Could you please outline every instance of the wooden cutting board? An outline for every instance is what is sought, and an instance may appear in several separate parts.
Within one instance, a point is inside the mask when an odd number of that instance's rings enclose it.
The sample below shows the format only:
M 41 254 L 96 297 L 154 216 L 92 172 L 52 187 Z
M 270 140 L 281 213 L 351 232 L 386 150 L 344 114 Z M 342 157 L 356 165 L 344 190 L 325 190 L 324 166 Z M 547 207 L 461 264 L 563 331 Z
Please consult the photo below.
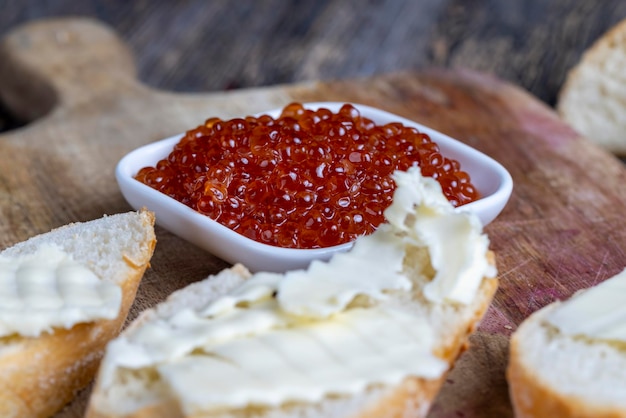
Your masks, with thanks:
M 486 75 L 461 70 L 395 74 L 362 79 L 199 94 L 177 94 L 150 89 L 136 79 L 132 57 L 127 47 L 109 29 L 92 21 L 71 19 L 37 22 L 11 32 L 0 44 L 0 96 L 20 116 L 38 119 L 27 127 L 0 135 L 0 248 L 73 221 L 84 221 L 131 209 L 120 195 L 114 177 L 114 167 L 121 157 L 138 146 L 187 130 L 214 116 L 228 118 L 280 107 L 292 101 L 350 101 L 375 106 L 433 127 L 471 145 L 500 161 L 514 177 L 514 193 L 500 217 L 486 228 L 497 256 L 501 283 L 494 302 L 477 333 L 471 338 L 472 345 L 454 368 L 431 412 L 431 417 L 512 417 L 505 378 L 509 335 L 526 316 L 550 302 L 608 278 L 626 266 L 626 229 L 622 227 L 626 202 L 626 171 L 621 162 L 577 135 L 552 110 L 522 90 Z M 158 227 L 158 243 L 151 268 L 144 277 L 132 315 L 159 301 L 173 291 L 226 267 L 226 263 L 196 248 Z M 81 417 L 89 391 L 85 390 L 58 417 Z

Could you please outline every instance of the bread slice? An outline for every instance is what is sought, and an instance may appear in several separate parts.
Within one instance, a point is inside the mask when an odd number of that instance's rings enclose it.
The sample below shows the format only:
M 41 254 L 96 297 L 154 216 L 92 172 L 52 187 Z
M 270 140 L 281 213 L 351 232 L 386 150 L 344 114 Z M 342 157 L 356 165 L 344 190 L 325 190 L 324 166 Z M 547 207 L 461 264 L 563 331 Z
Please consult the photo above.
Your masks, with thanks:
M 564 85 L 561 89 L 557 103 L 557 110 L 562 118 L 584 136 L 604 148 L 608 151 L 620 156 L 626 156 L 626 137 L 624 133 L 626 129 L 626 74 L 623 70 L 626 65 L 626 19 L 615 26 L 600 38 L 585 52 L 580 61 L 567 75 Z
M 390 224 L 381 225 L 373 235 L 359 238 L 350 253 L 335 255 L 329 263 L 314 261 L 307 271 L 295 271 L 284 274 L 260 273 L 252 276 L 241 264 L 176 292 L 163 303 L 141 314 L 107 349 L 87 410 L 87 418 L 157 417 L 216 418 L 260 417 L 264 418 L 423 417 L 457 357 L 467 348 L 468 337 L 485 313 L 496 290 L 495 260 L 476 218 L 440 207 L 449 205 L 435 180 L 419 182 L 416 177 L 396 175 L 397 188 L 392 206 L 385 214 Z M 421 187 L 438 193 L 424 195 L 424 211 L 413 200 Z M 471 245 L 464 246 L 458 230 L 469 231 Z M 170 372 L 183 364 L 184 373 L 173 379 L 166 377 Z M 345 318 L 364 314 L 357 326 Z M 447 287 L 438 279 L 447 270 Z M 190 396 L 196 388 L 213 387 Z M 446 214 L 430 222 L 440 209 Z M 190 342 L 181 351 L 179 341 Z M 382 377 L 391 369 L 392 378 Z M 469 255 L 455 258 L 455 252 Z M 455 291 L 441 294 L 441 289 Z M 197 372 L 208 363 L 212 366 Z
M 394 387 L 374 386 L 353 397 L 328 397 L 316 404 L 295 403 L 273 408 L 251 408 L 215 414 L 186 416 L 181 410 L 177 400 L 170 396 L 157 377 L 138 374 L 118 379 L 111 387 L 104 387 L 100 376 L 92 393 L 86 417 L 91 418 L 154 418 L 158 417 L 215 418 L 256 417 L 271 418 L 314 417 L 318 418 L 343 417 L 379 418 L 388 417 L 425 417 L 445 378 L 445 374 L 437 379 L 430 380 L 414 377 L 407 378 L 400 384 Z M 472 304 L 463 306 L 447 303 L 436 305 L 426 301 L 421 294 L 416 294 L 411 303 L 426 317 L 436 331 L 436 355 L 452 366 L 460 354 L 468 348 L 468 337 L 472 333 L 487 310 L 497 287 L 497 280 L 484 278 Z M 251 275 L 243 266 L 237 265 L 232 268 L 175 292 L 164 302 L 153 309 L 143 312 L 123 333 L 136 332 L 143 324 L 160 316 L 168 316 L 187 307 L 194 308 L 204 306 L 244 282 Z
M 0 416 L 7 418 L 49 417 L 70 401 L 78 390 L 88 385 L 94 377 L 106 343 L 118 334 L 133 303 L 138 285 L 151 258 L 156 241 L 153 227 L 154 215 L 146 210 L 108 216 L 89 222 L 71 224 L 34 237 L 1 252 L 0 256 L 17 257 L 34 253 L 43 245 L 53 244 L 90 269 L 100 278 L 120 285 L 122 289 L 122 301 L 119 315 L 115 319 L 76 324 L 71 329 L 56 329 L 51 333 L 44 333 L 37 337 L 26 337 L 15 335 L 0 338 Z
M 511 398 L 517 418 L 550 418 L 554 417 L 565 418 L 609 418 L 626 417 L 626 348 L 623 343 L 607 342 L 576 336 L 565 335 L 546 320 L 562 303 L 554 302 L 533 314 L 523 322 L 512 336 L 507 374 Z

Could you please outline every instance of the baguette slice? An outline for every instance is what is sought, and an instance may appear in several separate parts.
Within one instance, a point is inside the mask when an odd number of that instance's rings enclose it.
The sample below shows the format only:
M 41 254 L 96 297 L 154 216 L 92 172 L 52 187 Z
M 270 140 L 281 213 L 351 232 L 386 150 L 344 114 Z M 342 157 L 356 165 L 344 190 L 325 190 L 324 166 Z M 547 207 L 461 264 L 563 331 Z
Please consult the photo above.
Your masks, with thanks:
M 626 19 L 615 26 L 600 38 L 585 52 L 580 61 L 568 74 L 559 94 L 556 108 L 562 118 L 584 136 L 615 155 L 626 156 L 626 137 L 623 133 L 626 129 L 626 75 L 623 70 L 626 65 Z
M 114 320 L 102 320 L 78 324 L 69 329 L 56 329 L 51 333 L 44 333 L 37 337 L 8 336 L 0 338 L 0 416 L 6 418 L 48 417 L 58 411 L 75 396 L 76 392 L 89 384 L 94 377 L 106 343 L 118 334 L 133 303 L 138 285 L 149 263 L 156 243 L 154 231 L 154 214 L 147 211 L 142 211 L 107 216 L 90 222 L 70 224 L 32 238 L 2 251 L 0 255 L 8 257 L 17 257 L 36 252 L 43 245 L 53 244 L 92 270 L 99 278 L 119 284 L 122 289 L 122 300 L 119 315 Z
M 546 320 L 563 302 L 554 302 L 533 314 L 523 322 L 512 336 L 507 378 L 511 398 L 517 418 L 557 417 L 562 418 L 611 418 L 626 417 L 626 347 L 623 343 L 602 341 L 576 336 L 565 335 Z
M 412 314 L 414 328 L 422 320 L 431 327 L 433 334 L 432 352 L 446 371 L 431 378 L 425 378 L 410 374 L 392 384 L 378 383 L 365 385 L 353 393 L 323 394 L 314 400 L 290 399 L 276 400 L 259 403 L 249 402 L 241 405 L 195 410 L 187 404 L 169 388 L 155 367 L 150 366 L 133 370 L 120 366 L 118 361 L 130 358 L 127 354 L 119 355 L 118 349 L 126 347 L 136 335 L 153 337 L 164 335 L 155 330 L 169 318 L 188 318 L 189 311 L 199 312 L 232 290 L 263 276 L 252 276 L 243 266 L 238 265 L 174 293 L 163 303 L 143 313 L 108 347 L 88 407 L 87 418 L 115 418 L 166 417 L 170 418 L 301 417 L 323 418 L 338 417 L 421 417 L 425 416 L 449 369 L 463 350 L 467 349 L 468 337 L 485 313 L 497 287 L 497 278 L 478 277 L 478 287 L 467 305 L 446 300 L 433 302 L 425 297 L 424 286 L 432 281 L 433 270 L 428 253 L 423 247 L 409 247 L 400 260 L 402 275 L 412 282 L 410 290 L 389 291 L 380 303 L 387 307 L 407 309 Z M 491 277 L 495 273 L 493 253 L 485 249 L 481 254 Z M 378 245 L 374 251 L 379 263 L 390 253 Z M 201 378 L 206 384 L 220 382 L 220 378 L 212 376 L 208 371 Z M 327 283 L 337 283 L 329 270 L 323 271 L 328 274 L 317 277 Z M 395 281 L 393 271 L 381 273 L 384 283 Z M 280 374 L 275 365 L 276 374 L 268 373 L 262 376 L 274 383 Z M 246 361 L 255 361 L 255 350 L 244 350 Z M 372 282 L 368 269 L 357 281 Z M 304 292 L 304 301 L 310 302 L 312 292 Z M 213 353 L 205 357 L 220 358 L 221 354 Z M 271 298 L 281 298 L 282 289 Z M 186 324 L 197 324 L 194 319 L 186 320 Z M 310 271 L 320 267 L 320 263 L 311 266 Z M 163 345 L 168 345 L 172 337 L 167 337 Z M 176 328 L 184 324 L 176 319 Z M 186 358 L 195 359 L 193 351 Z M 211 396 L 211 392 L 205 392 L 201 397 Z M 299 356 L 306 364 L 308 357 Z M 334 343 L 322 343 L 327 348 Z M 413 352 L 411 359 L 421 354 Z M 388 246 L 396 245 L 385 241 Z M 411 214 L 407 219 L 415 219 Z M 338 264 L 328 264 L 336 268 Z
M 143 379 L 139 373 L 134 380 L 118 381 L 114 387 L 104 387 L 99 376 L 91 396 L 86 418 L 239 418 L 244 417 L 275 418 L 312 417 L 319 418 L 342 417 L 379 418 L 390 417 L 425 417 L 445 378 L 445 373 L 440 378 L 432 380 L 410 377 L 395 387 L 372 387 L 357 396 L 349 397 L 328 397 L 317 404 L 296 404 L 284 405 L 279 408 L 252 408 L 215 414 L 186 416 L 181 410 L 177 400 L 165 393 L 157 380 Z M 445 360 L 451 367 L 462 352 L 468 348 L 468 337 L 474 330 L 485 313 L 497 288 L 497 279 L 484 279 L 473 302 L 463 307 L 447 304 L 435 306 L 420 298 L 413 301 L 417 308 L 423 311 L 438 332 L 436 347 L 437 356 Z M 251 275 L 242 265 L 236 266 L 173 293 L 167 300 L 153 309 L 145 311 L 122 333 L 134 332 L 142 327 L 143 323 L 161 315 L 168 315 L 188 307 L 198 307 L 203 306 L 244 282 Z

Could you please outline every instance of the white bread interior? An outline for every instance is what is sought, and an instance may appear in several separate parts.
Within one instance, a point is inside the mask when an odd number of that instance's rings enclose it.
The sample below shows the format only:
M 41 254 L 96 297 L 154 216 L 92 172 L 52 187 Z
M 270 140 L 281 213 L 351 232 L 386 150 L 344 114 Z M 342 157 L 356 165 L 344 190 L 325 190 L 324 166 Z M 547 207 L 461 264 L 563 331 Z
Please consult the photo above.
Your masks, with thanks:
M 595 341 L 586 338 L 566 336 L 543 320 L 561 302 L 556 302 L 538 311 L 525 320 L 512 336 L 510 358 L 507 373 L 511 398 L 517 417 L 607 417 L 626 417 L 626 344 Z
M 237 417 L 290 418 L 370 417 L 374 418 L 393 417 L 422 417 L 426 415 L 435 396 L 445 378 L 445 374 L 438 379 L 430 380 L 411 377 L 395 387 L 372 386 L 358 396 L 328 396 L 320 403 L 294 403 L 284 404 L 280 407 L 255 407 L 194 416 L 186 418 L 233 418 Z M 497 279 L 484 278 L 472 304 L 462 305 L 449 303 L 435 304 L 427 301 L 421 292 L 424 284 L 422 270 L 430 268 L 424 253 L 418 250 L 409 253 L 405 261 L 405 272 L 414 282 L 414 291 L 409 294 L 395 295 L 391 303 L 407 304 L 429 320 L 436 332 L 436 354 L 451 365 L 467 346 L 469 334 L 473 331 L 486 311 L 497 287 Z M 134 417 L 185 417 L 179 405 L 155 375 L 141 370 L 130 374 L 118 375 L 111 386 L 103 387 L 99 378 L 90 400 L 87 417 L 91 418 Z M 149 318 L 176 311 L 185 307 L 201 307 L 237 286 L 249 277 L 249 272 L 239 264 L 232 268 L 175 292 L 163 303 L 143 313 L 124 333 L 131 333 Z M 491 263 L 495 262 L 493 254 L 489 253 Z M 107 362 L 106 355 L 103 364 Z
M 15 257 L 36 252 L 43 244 L 53 244 L 72 256 L 77 261 L 87 266 L 101 279 L 119 284 L 122 288 L 122 305 L 117 319 L 78 324 L 69 329 L 57 329 L 52 333 L 45 333 L 35 338 L 15 336 L 0 337 L 0 416 L 6 418 L 48 417 L 60 409 L 74 397 L 77 391 L 89 384 L 94 377 L 106 343 L 118 334 L 134 300 L 137 288 L 152 255 L 156 241 L 153 227 L 154 215 L 146 210 L 108 216 L 89 222 L 71 224 L 34 237 L 0 252 L 2 256 Z
M 601 146 L 608 151 L 621 156 L 626 156 L 626 137 L 624 133 L 626 129 L 626 73 L 624 69 L 626 65 L 626 21 L 622 21 L 599 39 L 586 51 L 580 61 L 568 74 L 559 95 L 557 106 L 557 110 L 561 117 L 585 137 Z

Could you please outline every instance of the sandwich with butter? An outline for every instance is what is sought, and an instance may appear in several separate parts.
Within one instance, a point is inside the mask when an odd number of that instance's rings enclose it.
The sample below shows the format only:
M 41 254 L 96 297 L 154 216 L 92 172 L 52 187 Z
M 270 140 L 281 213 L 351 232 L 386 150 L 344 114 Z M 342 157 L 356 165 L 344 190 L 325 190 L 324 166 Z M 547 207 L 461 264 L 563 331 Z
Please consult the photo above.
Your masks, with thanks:
M 71 224 L 37 236 L 6 249 L 0 253 L 0 417 L 7 418 L 49 417 L 71 400 L 77 392 L 93 380 L 106 343 L 119 333 L 134 299 L 137 288 L 152 255 L 155 244 L 154 217 L 151 212 L 141 211 L 108 216 L 89 222 Z
M 523 418 L 556 417 L 566 418 L 571 417 L 583 418 L 590 417 L 626 417 L 626 303 L 626 269 L 615 276 L 593 287 L 578 292 L 565 302 L 555 302 L 538 311 L 525 320 L 512 336 L 510 359 L 507 374 L 511 397 L 517 417 Z
M 417 167 L 395 174 L 396 188 L 393 204 L 384 212 L 387 220 L 372 235 L 359 237 L 350 251 L 336 255 L 328 262 L 314 261 L 307 270 L 251 274 L 240 264 L 172 294 L 165 302 L 145 312 L 108 346 L 88 405 L 88 418 L 151 417 L 376 417 L 425 416 L 447 372 L 467 344 L 468 336 L 483 316 L 497 287 L 496 270 L 488 239 L 475 215 L 452 208 L 434 179 L 422 177 Z

